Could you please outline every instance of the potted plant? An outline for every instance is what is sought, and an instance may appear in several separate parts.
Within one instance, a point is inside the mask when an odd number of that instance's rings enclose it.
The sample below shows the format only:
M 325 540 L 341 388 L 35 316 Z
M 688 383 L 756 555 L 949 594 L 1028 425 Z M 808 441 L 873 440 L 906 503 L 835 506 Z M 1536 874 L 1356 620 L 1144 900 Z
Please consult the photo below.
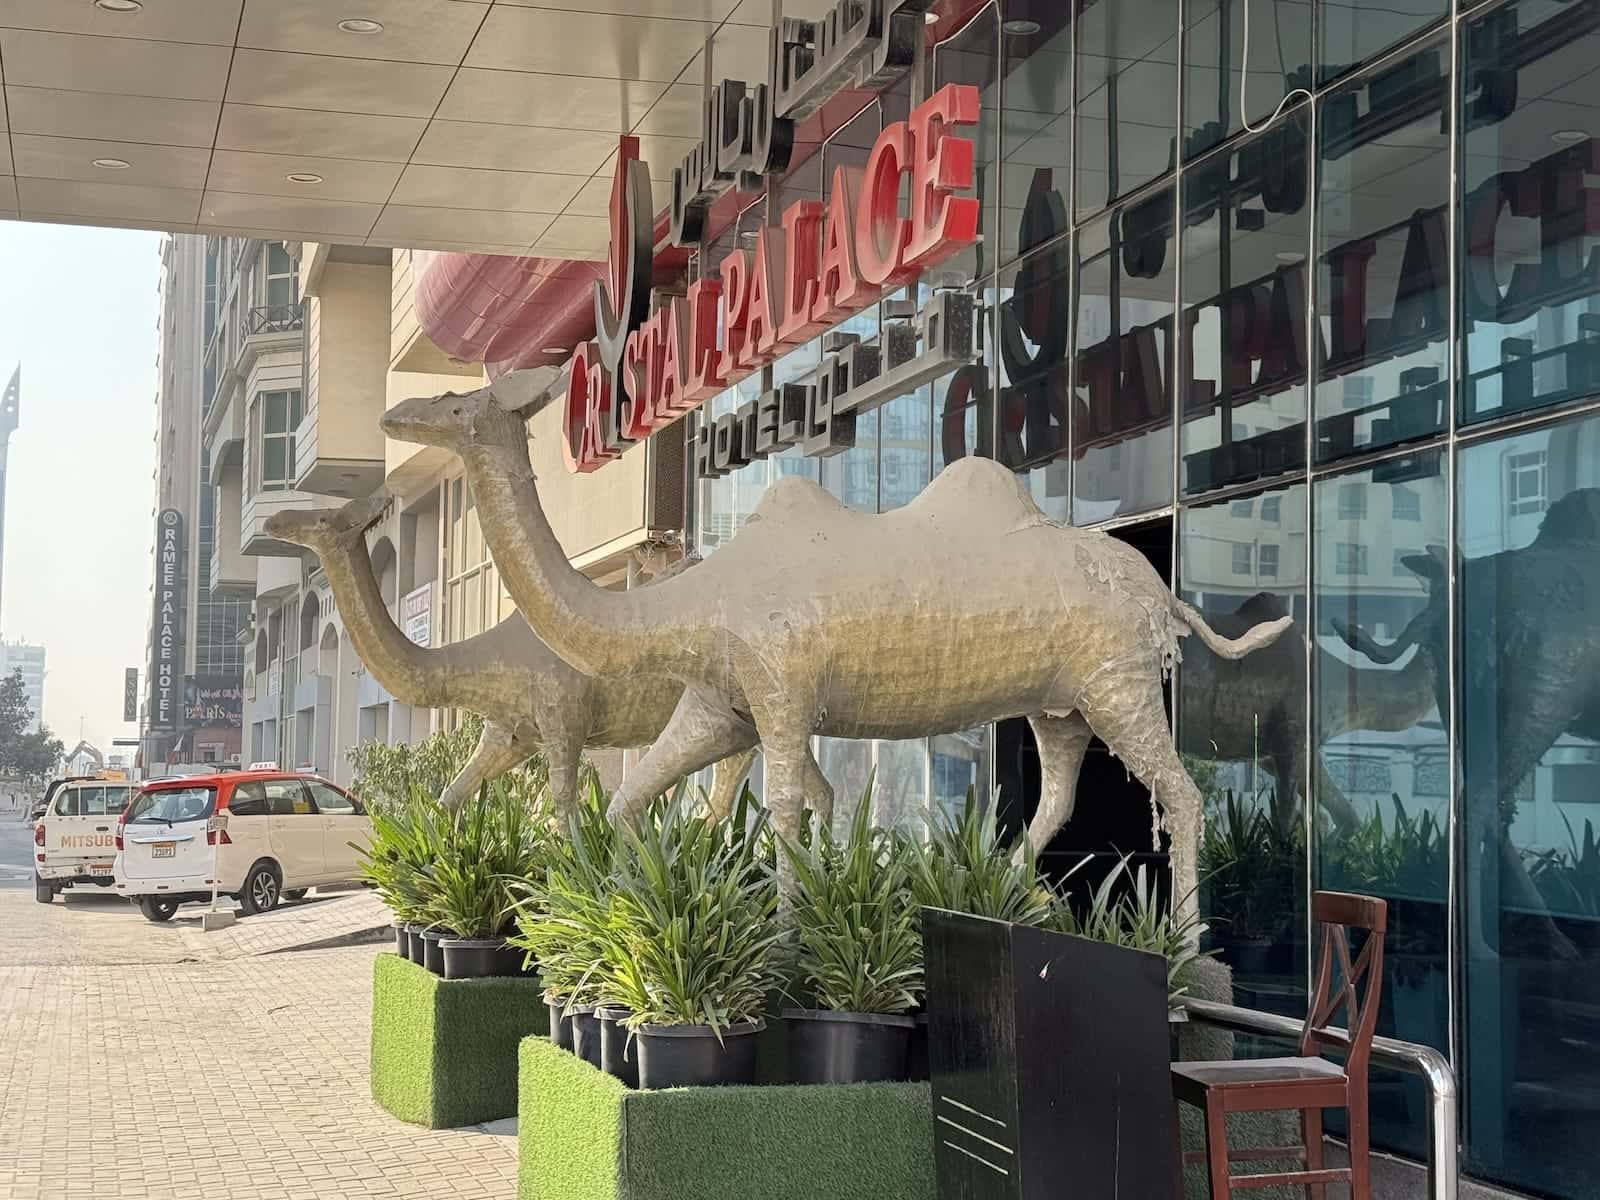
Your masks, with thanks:
M 415 786 L 402 800 L 373 803 L 369 809 L 372 833 L 368 846 L 361 850 L 360 876 L 374 887 L 393 914 L 397 953 L 420 965 L 423 961 L 422 929 L 427 875 L 436 857 L 436 825 L 431 816 L 438 807 L 436 800 Z
M 784 1009 L 791 1077 L 795 1083 L 845 1083 L 905 1080 L 909 1040 L 916 1023 L 911 1015 L 922 994 L 923 960 L 919 911 L 911 892 L 906 845 L 887 831 L 871 826 L 869 803 L 859 804 L 843 843 L 836 842 L 828 828 L 818 828 L 799 845 L 782 845 L 793 872 L 789 917 L 795 940 L 794 968 L 799 989 L 811 1002 L 811 1007 Z
M 642 1088 L 755 1082 L 756 1036 L 764 1027 L 766 998 L 781 985 L 782 928 L 777 919 L 778 891 L 768 858 L 766 816 L 759 813 L 737 831 L 688 814 L 681 786 L 670 802 L 655 808 L 641 830 L 625 829 L 615 880 L 612 935 L 607 945 L 608 989 L 632 1013 L 627 1022 L 636 1039 Z
M 1245 977 L 1273 974 L 1269 956 L 1275 945 L 1285 942 L 1298 912 L 1303 913 L 1304 849 L 1299 827 L 1287 832 L 1279 831 L 1267 813 L 1265 804 L 1248 805 L 1229 791 L 1219 813 L 1208 814 L 1203 827 L 1198 862 L 1204 909 L 1213 916 L 1217 946 L 1236 971 Z

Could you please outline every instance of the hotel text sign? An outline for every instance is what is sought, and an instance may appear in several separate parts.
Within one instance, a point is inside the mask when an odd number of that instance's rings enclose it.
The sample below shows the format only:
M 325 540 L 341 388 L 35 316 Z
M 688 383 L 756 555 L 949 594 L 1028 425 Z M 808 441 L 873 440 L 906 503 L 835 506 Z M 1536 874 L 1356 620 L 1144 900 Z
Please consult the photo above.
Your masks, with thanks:
M 183 651 L 182 632 L 185 604 L 183 515 L 175 509 L 164 509 L 158 516 L 152 650 L 150 678 L 149 725 L 152 729 L 169 730 L 177 728 L 181 711 Z
M 797 200 L 782 213 L 781 225 L 759 229 L 753 250 L 734 249 L 717 268 L 650 313 L 651 206 L 649 177 L 634 138 L 623 138 L 611 200 L 612 242 L 606 278 L 595 285 L 596 339 L 579 345 L 570 365 L 564 414 L 566 462 L 572 471 L 590 472 L 717 394 L 976 241 L 980 201 L 956 194 L 974 186 L 974 143 L 949 131 L 979 121 L 980 98 L 975 86 L 948 85 L 879 134 L 862 169 L 836 168 L 825 200 Z M 935 313 L 921 321 L 925 330 L 952 328 Z M 908 215 L 900 216 L 901 183 L 909 183 Z

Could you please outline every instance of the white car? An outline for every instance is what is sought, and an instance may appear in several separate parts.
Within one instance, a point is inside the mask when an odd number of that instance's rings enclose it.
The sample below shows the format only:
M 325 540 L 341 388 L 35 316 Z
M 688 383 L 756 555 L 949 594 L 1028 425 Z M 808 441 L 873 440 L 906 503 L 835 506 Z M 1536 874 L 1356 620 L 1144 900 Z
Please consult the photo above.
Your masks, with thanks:
M 275 771 L 253 771 L 164 780 L 147 785 L 127 808 L 116 831 L 115 889 L 136 902 L 150 921 L 169 921 L 182 902 L 210 900 L 215 877 L 219 894 L 236 898 L 245 915 L 272 910 L 282 898 L 298 899 L 311 887 L 358 882 L 359 850 L 370 843 L 371 827 L 361 803 L 331 783 L 309 774 Z
M 72 779 L 53 787 L 48 803 L 34 826 L 36 900 L 48 904 L 62 890 L 82 883 L 110 887 L 114 879 L 115 833 L 118 821 L 137 785 L 112 781 Z

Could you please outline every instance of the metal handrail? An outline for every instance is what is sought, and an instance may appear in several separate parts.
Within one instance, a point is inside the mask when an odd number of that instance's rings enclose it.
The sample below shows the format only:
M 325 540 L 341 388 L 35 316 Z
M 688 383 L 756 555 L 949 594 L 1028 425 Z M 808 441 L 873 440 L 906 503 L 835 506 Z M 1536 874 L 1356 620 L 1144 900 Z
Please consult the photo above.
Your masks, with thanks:
M 1457 1134 L 1458 1093 L 1455 1075 L 1445 1056 L 1431 1047 L 1384 1037 L 1373 1037 L 1370 1058 L 1377 1064 L 1421 1077 L 1429 1094 L 1429 1144 L 1427 1197 L 1431 1200 L 1457 1200 L 1459 1177 Z M 1180 1002 L 1192 1020 L 1232 1031 L 1298 1040 L 1304 1029 L 1304 1020 L 1186 996 Z M 1348 1033 L 1332 1026 L 1318 1032 L 1336 1046 L 1348 1046 Z
M 260 306 L 249 308 L 246 319 L 246 336 L 261 334 L 292 332 L 302 329 L 303 324 L 303 307 L 298 304 Z

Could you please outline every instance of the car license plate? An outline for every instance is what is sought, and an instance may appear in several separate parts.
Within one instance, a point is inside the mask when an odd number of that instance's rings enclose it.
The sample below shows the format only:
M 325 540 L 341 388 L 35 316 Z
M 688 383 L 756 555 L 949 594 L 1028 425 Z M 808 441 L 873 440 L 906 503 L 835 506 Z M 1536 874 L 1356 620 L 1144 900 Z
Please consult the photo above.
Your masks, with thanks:
M 175 855 L 175 842 L 157 842 L 152 845 L 152 858 L 173 858 Z
M 113 864 L 107 863 L 95 863 L 90 865 L 91 874 L 98 875 L 110 875 L 113 871 Z

